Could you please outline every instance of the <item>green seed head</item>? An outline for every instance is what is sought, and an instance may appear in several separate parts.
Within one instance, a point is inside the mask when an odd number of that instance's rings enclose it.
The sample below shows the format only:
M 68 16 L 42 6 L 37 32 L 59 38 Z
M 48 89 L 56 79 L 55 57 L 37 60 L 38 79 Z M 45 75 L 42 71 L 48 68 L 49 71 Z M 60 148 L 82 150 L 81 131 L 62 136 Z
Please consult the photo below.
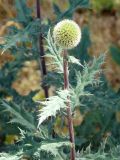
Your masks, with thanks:
M 64 20 L 63 20 L 55 25 L 53 32 L 53 36 L 55 41 L 57 45 L 63 49 L 71 49 L 77 46 L 79 43 L 81 39 L 81 31 L 79 26 L 78 25 L 78 24 L 71 20 L 66 19 Z

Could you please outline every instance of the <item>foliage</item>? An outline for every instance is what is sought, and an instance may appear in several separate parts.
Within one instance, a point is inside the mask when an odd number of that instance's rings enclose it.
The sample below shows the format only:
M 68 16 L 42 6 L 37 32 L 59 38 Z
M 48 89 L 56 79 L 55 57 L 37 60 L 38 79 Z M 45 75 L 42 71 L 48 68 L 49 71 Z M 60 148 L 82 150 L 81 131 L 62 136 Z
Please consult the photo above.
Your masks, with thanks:
M 79 99 L 82 96 L 89 95 L 89 93 L 85 92 L 84 93 L 84 88 L 89 85 L 92 84 L 97 83 L 98 79 L 99 78 L 95 79 L 96 74 L 100 73 L 100 68 L 104 60 L 104 56 L 102 55 L 96 60 L 94 57 L 93 63 L 91 66 L 86 64 L 83 67 L 83 71 L 82 75 L 79 71 L 76 71 L 77 79 L 77 83 L 75 89 L 71 87 L 70 93 L 70 97 L 72 97 L 71 101 L 70 102 L 74 108 L 80 104 Z M 48 98 L 46 102 L 44 102 L 40 103 L 46 106 L 41 109 L 41 111 L 39 119 L 39 125 L 45 120 L 49 117 L 54 116 L 57 114 L 57 111 L 63 108 L 66 108 L 65 102 L 67 102 L 67 98 L 68 96 L 67 92 L 63 90 L 64 91 L 59 91 L 58 94 L 60 96 L 53 96 L 49 98 Z M 53 63 L 51 62 L 53 64 L 57 64 L 58 68 L 58 70 L 61 70 L 62 66 L 62 61 L 61 59 L 59 49 L 57 53 L 57 50 L 55 46 L 55 42 L 54 44 L 53 41 L 50 35 L 50 30 L 48 33 L 48 37 L 47 41 L 49 45 L 49 50 L 52 51 L 51 54 L 49 52 L 49 56 L 53 58 L 54 58 Z M 79 64 L 79 60 L 78 59 L 77 64 Z M 51 107 L 54 106 L 54 108 Z M 55 50 L 56 52 L 53 51 Z M 77 61 L 72 61 L 75 62 Z M 77 60 L 76 58 L 75 60 Z
M 5 153 L 0 153 L 0 159 L 3 160 L 7 160 L 5 159 L 12 160 L 21 160 L 19 159 L 23 157 L 19 155 L 21 154 L 20 153 L 18 154 L 13 155 Z
M 5 109 L 2 110 L 5 112 L 11 113 L 13 117 L 9 122 L 10 123 L 16 123 L 21 125 L 25 127 L 25 129 L 29 129 L 27 130 L 32 131 L 34 132 L 36 130 L 34 119 L 32 115 L 30 115 L 32 114 L 28 112 L 23 108 L 19 107 L 18 105 L 13 103 L 10 105 L 8 105 L 4 100 L 2 103 L 2 107 L 3 105 Z
M 115 94 L 112 90 L 113 89 L 108 88 L 107 83 L 102 84 L 102 83 L 94 88 L 91 87 L 87 89 L 90 90 L 93 95 L 88 97 L 87 100 L 84 96 L 81 100 L 80 110 L 84 113 L 84 121 L 81 125 L 81 126 L 76 127 L 76 131 L 77 133 L 81 132 L 81 135 L 77 134 L 76 135 L 76 143 L 78 139 L 82 139 L 81 140 L 83 146 L 87 146 L 90 142 L 92 147 L 93 148 L 96 150 L 96 147 L 94 146 L 99 146 L 102 140 L 104 140 L 104 138 L 109 137 L 110 139 L 110 144 L 107 145 L 119 144 L 119 139 L 116 137 L 119 135 L 119 117 L 117 120 L 116 114 L 119 113 L 119 107 L 120 109 L 119 103 L 120 105 L 120 98 L 119 100 L 120 93 Z M 76 145 L 81 146 L 81 143 L 77 142 Z M 115 139 L 117 138 L 117 142 Z
M 105 152 L 104 149 L 104 145 L 103 143 L 99 149 L 99 151 L 95 153 L 96 152 L 92 152 L 91 148 L 89 145 L 85 151 L 82 150 L 81 152 L 77 152 L 76 155 L 76 160 L 99 160 L 97 159 L 102 160 L 119 160 L 120 152 L 119 153 L 120 146 L 115 146 L 112 148 L 110 148 L 109 152 Z M 3 160 L 7 159 L 10 160 L 8 159 L 13 160 L 20 160 L 20 158 L 22 158 L 21 154 L 22 152 L 22 151 L 15 154 L 16 155 L 4 153 L 0 153 L 0 159 Z M 53 148 L 52 152 L 55 151 L 55 152 L 57 156 L 56 157 L 55 159 L 64 160 L 62 156 L 58 154 L 57 154 L 57 150 L 55 148 L 55 150 Z M 45 145 L 43 145 L 44 149 L 46 150 L 48 149 L 48 145 L 46 148 Z M 57 146 L 59 146 L 62 144 L 57 143 Z M 38 158 L 34 158 L 37 160 L 38 160 Z M 51 158 L 49 157 L 50 158 L 45 158 L 47 159 Z M 50 145 L 49 149 L 51 147 Z M 53 159 L 54 160 L 54 157 Z
M 118 160 L 120 155 L 119 148 L 120 146 L 117 146 L 110 149 L 108 153 L 107 154 L 104 150 L 104 146 L 102 143 L 101 148 L 99 148 L 99 151 L 95 153 L 92 153 L 90 146 L 88 146 L 88 148 L 84 151 L 80 153 L 77 153 L 77 156 L 76 160 L 99 160 L 97 159 L 102 160 L 110 160 L 108 159 L 113 160 L 115 159 Z M 82 158 L 79 158 L 80 157 Z
M 49 97 L 45 102 L 41 102 L 42 106 L 43 105 L 45 106 L 40 110 L 39 119 L 39 124 L 40 126 L 42 122 L 48 118 L 52 116 L 56 116 L 58 111 L 59 111 L 64 108 L 65 110 L 66 106 L 65 103 L 67 100 L 68 95 L 69 97 L 69 92 L 66 90 L 62 90 L 57 92 L 58 95 Z M 53 107 L 54 105 L 54 109 Z
M 88 87 L 86 86 L 91 85 L 99 83 L 99 79 L 94 77 L 101 72 L 101 69 L 100 68 L 104 61 L 104 57 L 102 54 L 98 59 L 94 58 L 94 59 L 91 66 L 85 63 L 85 65 L 83 67 L 83 71 L 82 73 L 79 71 L 76 72 L 77 82 L 76 87 L 72 90 L 74 91 L 70 91 L 73 93 L 72 96 L 72 103 L 74 103 L 74 106 L 78 106 L 80 105 L 80 101 L 79 101 L 81 96 L 89 96 L 92 94 L 90 93 L 86 91 L 85 92 L 85 87 Z
M 69 0 L 69 7 L 66 11 L 62 12 L 58 5 L 54 3 L 53 8 L 57 18 L 54 21 L 48 20 L 40 22 L 40 20 L 32 17 L 32 9 L 28 8 L 25 0 L 18 1 L 16 0 L 15 3 L 17 11 L 17 15 L 14 21 L 18 23 L 20 27 L 19 28 L 12 26 L 8 28 L 8 33 L 4 37 L 4 43 L 0 44 L 3 55 L 7 52 L 14 56 L 15 60 L 5 64 L 0 70 L 0 80 L 1 78 L 0 89 L 1 100 L 0 103 L 0 122 L 2 129 L 0 128 L 0 134 L 5 135 L 10 134 L 14 134 L 18 136 L 18 140 L 15 144 L 6 146 L 0 146 L 0 150 L 4 152 L 0 154 L 0 159 L 2 160 L 11 158 L 11 160 L 23 158 L 37 160 L 41 159 L 44 160 L 50 159 L 51 160 L 69 160 L 69 152 L 71 145 L 68 141 L 68 137 L 59 136 L 53 129 L 54 123 L 56 122 L 56 118 L 59 114 L 64 119 L 66 115 L 65 111 L 66 107 L 67 96 L 70 95 L 70 102 L 72 106 L 73 117 L 74 115 L 75 108 L 78 108 L 83 117 L 83 121 L 80 126 L 75 126 L 76 149 L 78 152 L 76 159 L 80 160 L 95 159 L 114 159 L 119 157 L 120 118 L 119 114 L 120 106 L 120 102 L 119 93 L 114 93 L 112 89 L 110 89 L 104 76 L 100 79 L 99 79 L 101 71 L 102 71 L 101 66 L 104 60 L 105 56 L 101 55 L 97 58 L 93 58 L 88 55 L 88 49 L 91 43 L 88 26 L 83 26 L 82 31 L 82 39 L 80 44 L 73 50 L 69 51 L 70 57 L 69 55 L 70 91 L 62 90 L 63 86 L 63 63 L 61 53 L 63 51 L 56 46 L 52 36 L 52 26 L 64 18 L 71 18 L 76 7 L 85 8 L 89 7 L 89 0 Z M 52 58 L 48 66 L 55 65 L 55 70 L 48 73 L 41 83 L 41 86 L 45 84 L 48 86 L 54 85 L 57 89 L 54 96 L 50 97 L 44 101 L 40 101 L 36 103 L 32 101 L 32 97 L 36 94 L 37 91 L 31 91 L 29 95 L 25 96 L 19 95 L 16 90 L 11 87 L 13 82 L 18 78 L 18 72 L 24 65 L 26 61 L 34 60 L 38 63 L 39 50 L 37 44 L 40 31 L 44 37 L 46 37 L 45 47 L 46 57 Z M 107 143 L 104 152 L 99 148 L 100 144 L 107 137 L 109 137 L 109 143 Z M 86 148 L 91 143 L 91 149 L 83 152 L 81 150 Z M 117 57 L 118 50 L 114 50 L 114 56 Z M 118 147 L 110 147 L 114 144 L 118 144 Z M 60 122 L 64 124 L 62 118 Z M 34 77 L 30 78 L 35 82 L 34 81 Z M 8 103 L 7 99 L 11 98 Z
M 57 70 L 58 70 L 58 71 L 63 73 L 63 66 L 62 68 L 63 64 L 62 57 L 60 55 L 62 51 L 62 49 L 60 48 L 57 49 L 57 46 L 56 46 L 52 36 L 51 35 L 50 31 L 49 29 L 46 40 L 47 41 L 47 45 L 46 48 L 47 48 L 49 52 L 44 56 L 53 58 L 54 63 L 52 62 L 49 64 L 47 65 L 55 65 Z
M 57 16 L 57 22 L 64 18 L 68 18 L 72 17 L 73 13 L 77 7 L 84 8 L 88 8 L 89 6 L 89 0 L 73 0 L 75 1 L 70 0 L 68 1 L 69 3 L 69 7 L 65 12 L 61 12 L 59 6 L 58 6 L 54 4 L 54 9 L 55 13 Z

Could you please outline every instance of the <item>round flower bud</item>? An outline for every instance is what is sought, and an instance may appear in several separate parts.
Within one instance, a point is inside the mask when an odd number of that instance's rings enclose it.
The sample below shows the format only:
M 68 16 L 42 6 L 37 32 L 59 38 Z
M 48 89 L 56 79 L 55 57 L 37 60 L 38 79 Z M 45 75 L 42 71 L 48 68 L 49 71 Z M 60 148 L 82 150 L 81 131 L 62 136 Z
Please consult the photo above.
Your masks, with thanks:
M 66 19 L 64 20 L 63 20 L 55 25 L 53 32 L 53 37 L 56 44 L 63 49 L 71 49 L 77 46 L 79 43 L 81 39 L 81 30 L 77 23 L 71 20 Z

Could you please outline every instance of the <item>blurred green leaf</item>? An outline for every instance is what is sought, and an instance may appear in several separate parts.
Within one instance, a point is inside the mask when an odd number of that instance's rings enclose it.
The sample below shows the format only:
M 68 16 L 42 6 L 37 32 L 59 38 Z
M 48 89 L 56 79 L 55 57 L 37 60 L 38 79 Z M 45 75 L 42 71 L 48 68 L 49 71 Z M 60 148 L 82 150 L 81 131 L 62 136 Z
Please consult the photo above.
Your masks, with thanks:
M 62 12 L 61 11 L 58 5 L 54 3 L 53 2 L 53 7 L 55 15 L 59 16 Z
M 75 10 L 75 9 L 79 7 L 80 8 L 88 8 L 89 6 L 89 0 L 74 0 L 73 2 L 72 0 L 72 4 L 70 0 L 69 2 L 70 4 L 68 9 L 65 11 L 59 16 L 58 15 L 57 22 L 64 18 L 71 18 Z
M 30 19 L 32 11 L 30 8 L 28 8 L 26 4 L 28 2 L 25 0 L 15 0 L 15 6 L 17 11 L 17 15 L 16 20 L 21 23 L 26 24 L 27 24 Z

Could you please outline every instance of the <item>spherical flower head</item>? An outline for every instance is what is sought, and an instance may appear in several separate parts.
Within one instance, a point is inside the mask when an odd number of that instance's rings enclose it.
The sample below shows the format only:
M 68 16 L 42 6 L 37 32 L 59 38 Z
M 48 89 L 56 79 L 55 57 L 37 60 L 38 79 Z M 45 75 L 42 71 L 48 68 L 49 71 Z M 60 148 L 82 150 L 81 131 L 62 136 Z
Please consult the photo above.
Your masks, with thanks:
M 81 30 L 77 23 L 72 20 L 64 19 L 66 20 L 63 20 L 55 25 L 53 32 L 53 34 L 54 40 L 57 45 L 63 49 L 71 49 L 77 46 L 79 43 L 81 39 Z

